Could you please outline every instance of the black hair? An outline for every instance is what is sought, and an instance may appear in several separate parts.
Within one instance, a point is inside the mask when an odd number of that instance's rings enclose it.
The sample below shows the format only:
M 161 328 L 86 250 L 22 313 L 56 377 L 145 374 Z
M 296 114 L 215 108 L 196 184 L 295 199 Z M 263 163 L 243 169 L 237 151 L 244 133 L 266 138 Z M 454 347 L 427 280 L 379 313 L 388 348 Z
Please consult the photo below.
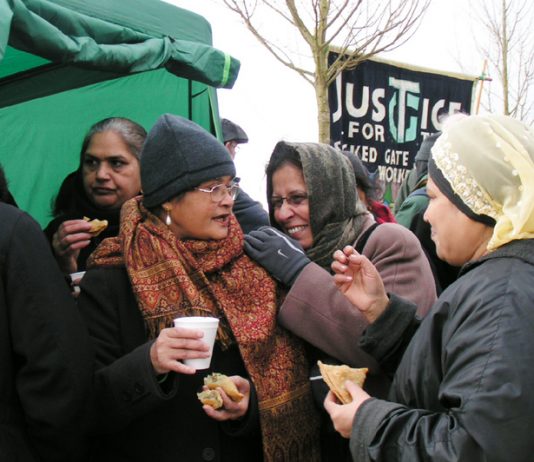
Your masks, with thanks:
M 301 163 L 300 157 L 295 147 L 283 141 L 279 141 L 275 146 L 265 170 L 266 176 L 266 183 L 267 202 L 269 206 L 269 210 L 270 220 L 273 225 L 274 222 L 274 216 L 272 216 L 271 198 L 273 190 L 272 185 L 272 177 L 275 172 L 284 165 L 289 164 L 294 166 L 303 171 L 302 161 Z
M 67 212 L 71 207 L 73 197 L 75 193 L 76 183 L 76 178 L 79 172 L 75 171 L 67 175 L 64 179 L 53 202 L 52 207 L 52 213 L 54 217 L 56 217 L 62 214 Z

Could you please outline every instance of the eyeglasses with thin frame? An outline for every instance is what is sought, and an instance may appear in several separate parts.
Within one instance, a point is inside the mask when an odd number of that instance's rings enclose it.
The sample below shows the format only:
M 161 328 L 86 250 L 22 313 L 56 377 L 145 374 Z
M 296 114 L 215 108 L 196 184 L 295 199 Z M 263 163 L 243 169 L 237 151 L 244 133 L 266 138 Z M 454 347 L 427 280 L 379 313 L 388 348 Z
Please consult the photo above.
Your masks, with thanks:
M 297 193 L 291 194 L 287 196 L 271 196 L 271 204 L 274 209 L 280 209 L 282 206 L 284 201 L 291 206 L 298 206 L 306 202 L 308 198 L 308 194 L 303 192 L 304 193 Z
M 195 190 L 206 193 L 209 193 L 211 198 L 213 202 L 220 202 L 225 196 L 227 194 L 234 200 L 236 196 L 239 189 L 239 178 L 234 179 L 230 185 L 220 184 L 215 185 L 209 189 L 205 188 L 196 187 Z

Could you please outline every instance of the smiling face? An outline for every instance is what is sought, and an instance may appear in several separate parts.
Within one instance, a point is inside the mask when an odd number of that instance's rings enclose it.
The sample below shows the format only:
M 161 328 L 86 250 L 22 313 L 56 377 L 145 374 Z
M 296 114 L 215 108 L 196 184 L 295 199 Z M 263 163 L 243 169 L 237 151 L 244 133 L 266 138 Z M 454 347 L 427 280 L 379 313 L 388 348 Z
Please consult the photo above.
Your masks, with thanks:
M 291 163 L 285 163 L 272 174 L 272 194 L 271 201 L 274 211 L 274 217 L 277 223 L 284 232 L 293 238 L 299 241 L 304 250 L 313 246 L 313 237 L 310 224 L 309 202 L 307 198 L 307 189 L 302 170 Z
M 430 177 L 427 183 L 427 191 L 430 201 L 423 218 L 431 225 L 431 237 L 435 244 L 438 257 L 452 265 L 460 266 L 469 261 L 477 259 L 486 253 L 488 243 L 493 233 L 493 228 L 471 219 L 457 208 L 439 189 Z
M 127 145 L 119 135 L 112 131 L 104 131 L 93 135 L 83 156 L 82 163 L 82 169 L 84 190 L 91 201 L 98 207 L 106 209 L 116 209 L 121 207 L 124 202 L 138 194 L 140 190 L 140 168 L 138 159 L 131 153 Z
M 212 200 L 211 194 L 196 189 L 187 192 L 180 196 L 162 204 L 164 211 L 169 211 L 171 219 L 170 230 L 180 239 L 219 240 L 227 237 L 229 230 L 230 218 L 234 201 L 229 194 L 225 193 L 222 199 L 216 202 Z M 223 184 L 229 186 L 232 182 L 232 177 L 226 176 L 201 183 L 197 188 L 209 189 L 216 185 Z

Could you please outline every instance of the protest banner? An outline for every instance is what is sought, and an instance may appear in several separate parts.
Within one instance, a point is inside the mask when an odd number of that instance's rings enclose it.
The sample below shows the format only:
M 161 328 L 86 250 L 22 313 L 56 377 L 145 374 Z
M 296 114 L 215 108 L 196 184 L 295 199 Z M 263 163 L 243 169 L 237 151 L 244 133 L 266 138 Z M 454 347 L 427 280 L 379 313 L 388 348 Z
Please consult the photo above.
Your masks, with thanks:
M 394 200 L 400 185 L 413 165 L 415 155 L 424 137 L 440 130 L 443 115 L 459 112 L 470 113 L 475 76 L 446 73 L 375 58 L 363 61 L 356 68 L 343 71 L 329 88 L 329 103 L 331 120 L 330 139 L 334 147 L 356 153 L 370 171 L 377 176 L 387 202 Z M 339 55 L 331 52 L 329 56 L 330 64 Z

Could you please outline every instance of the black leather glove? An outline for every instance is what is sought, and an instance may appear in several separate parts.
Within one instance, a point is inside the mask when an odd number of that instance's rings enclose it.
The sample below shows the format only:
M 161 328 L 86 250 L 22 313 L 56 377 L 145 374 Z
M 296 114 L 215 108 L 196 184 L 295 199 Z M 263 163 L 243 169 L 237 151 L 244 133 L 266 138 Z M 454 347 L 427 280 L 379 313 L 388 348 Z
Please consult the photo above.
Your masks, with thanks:
M 291 286 L 304 267 L 312 261 L 307 257 L 299 243 L 278 230 L 271 227 L 264 226 L 246 235 L 244 247 L 247 254 L 254 260 L 262 266 L 276 279 L 287 286 Z

